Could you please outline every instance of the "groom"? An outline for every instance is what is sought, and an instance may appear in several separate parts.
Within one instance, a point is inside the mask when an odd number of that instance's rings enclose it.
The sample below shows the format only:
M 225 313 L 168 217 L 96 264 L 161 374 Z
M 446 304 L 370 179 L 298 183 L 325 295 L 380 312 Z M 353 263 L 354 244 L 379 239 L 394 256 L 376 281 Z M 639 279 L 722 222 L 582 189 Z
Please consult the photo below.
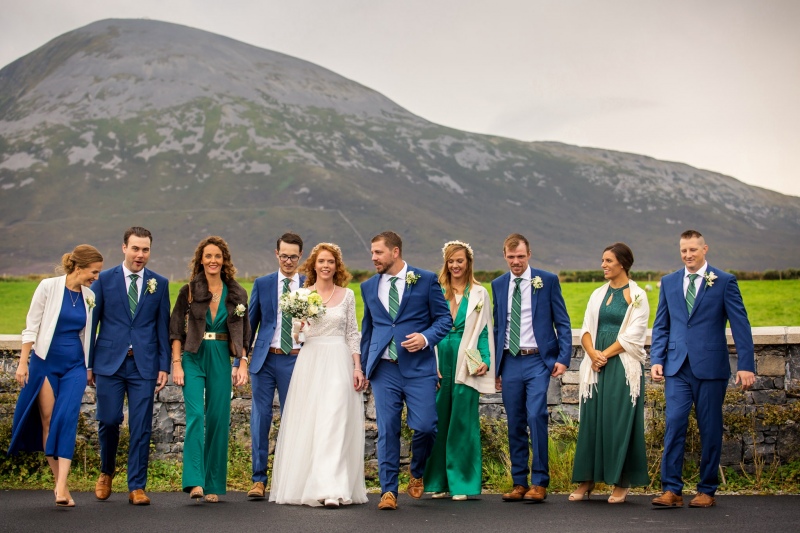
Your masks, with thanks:
M 306 277 L 298 274 L 304 243 L 298 234 L 285 233 L 277 240 L 275 254 L 279 267 L 278 271 L 258 278 L 254 281 L 249 307 L 249 321 L 255 338 L 249 369 L 252 387 L 251 433 L 252 453 L 252 487 L 247 495 L 249 499 L 265 499 L 269 450 L 269 436 L 272 425 L 274 396 L 277 388 L 282 413 L 300 345 L 293 340 L 291 332 L 292 326 L 291 317 L 283 315 L 278 306 L 279 296 L 285 292 L 295 291 L 304 285 Z M 233 365 L 238 366 L 238 359 Z
M 123 412 L 123 405 L 126 394 L 128 406 L 129 446 L 127 476 L 130 503 L 136 505 L 149 505 L 150 499 L 145 493 L 152 427 L 154 395 L 165 386 L 170 368 L 169 321 L 169 284 L 167 279 L 145 268 L 150 256 L 152 237 L 147 228 L 131 227 L 124 233 L 122 249 L 125 258 L 122 264 L 101 273 L 92 286 L 95 296 L 91 333 L 94 338 L 91 344 L 89 363 L 89 379 L 96 384 L 99 437 L 101 456 L 101 473 L 96 483 L 95 494 L 100 501 L 110 497 Z
M 400 454 L 401 413 L 404 401 L 407 408 L 407 424 L 414 432 L 411 449 L 410 479 L 407 491 L 412 498 L 419 499 L 424 491 L 422 476 L 436 436 L 437 418 L 435 401 L 438 377 L 434 348 L 452 327 L 453 323 L 435 273 L 410 267 L 402 258 L 402 240 L 395 232 L 387 231 L 373 237 L 371 247 L 372 259 L 378 274 L 361 284 L 364 307 L 361 346 L 361 364 L 371 382 L 377 415 L 379 471 L 382 494 L 378 509 L 383 510 L 397 509 L 398 477 Z
M 702 444 L 699 482 L 696 495 L 689 503 L 690 507 L 714 507 L 723 434 L 722 407 L 731 371 L 726 335 L 726 321 L 730 323 L 737 352 L 738 366 L 736 381 L 745 390 L 754 385 L 754 348 L 751 328 L 735 277 L 708 264 L 705 259 L 709 247 L 700 233 L 690 229 L 680 236 L 680 254 L 685 267 L 662 278 L 658 307 L 652 331 L 651 360 L 651 376 L 655 382 L 665 380 L 666 424 L 662 462 L 662 495 L 652 500 L 653 505 L 664 507 L 682 507 L 682 472 L 686 432 L 691 408 L 694 404 Z
M 549 272 L 531 268 L 529 264 L 531 252 L 528 240 L 520 234 L 510 234 L 503 244 L 504 256 L 510 271 L 492 281 L 495 345 L 498 349 L 496 388 L 501 391 L 507 415 L 511 472 L 514 485 L 512 492 L 501 495 L 504 501 L 518 501 L 541 502 L 546 498 L 546 489 L 549 484 L 547 392 L 551 377 L 557 377 L 565 372 L 570 363 L 572 348 L 572 334 L 569 318 L 557 276 Z M 529 470 L 530 447 L 534 451 Z M 531 485 L 527 486 L 529 471 Z

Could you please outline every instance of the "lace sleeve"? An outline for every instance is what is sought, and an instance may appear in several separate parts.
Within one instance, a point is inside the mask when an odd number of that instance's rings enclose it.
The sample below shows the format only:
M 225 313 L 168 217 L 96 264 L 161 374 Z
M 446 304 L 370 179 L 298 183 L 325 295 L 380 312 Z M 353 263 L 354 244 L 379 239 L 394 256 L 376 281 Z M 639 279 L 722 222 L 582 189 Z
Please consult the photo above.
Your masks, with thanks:
M 345 339 L 352 354 L 361 354 L 360 341 L 361 335 L 358 329 L 355 308 L 355 299 L 353 291 L 349 287 L 345 298 L 346 312 L 346 318 Z

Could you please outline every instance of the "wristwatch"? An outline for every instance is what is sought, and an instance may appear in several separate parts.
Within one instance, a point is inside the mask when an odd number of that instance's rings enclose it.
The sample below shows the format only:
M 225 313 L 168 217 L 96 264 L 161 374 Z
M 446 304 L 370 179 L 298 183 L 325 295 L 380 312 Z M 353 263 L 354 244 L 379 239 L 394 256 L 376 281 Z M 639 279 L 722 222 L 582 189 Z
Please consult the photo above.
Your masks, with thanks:
M 244 356 L 239 358 L 248 364 L 249 366 L 249 358 L 248 356 Z

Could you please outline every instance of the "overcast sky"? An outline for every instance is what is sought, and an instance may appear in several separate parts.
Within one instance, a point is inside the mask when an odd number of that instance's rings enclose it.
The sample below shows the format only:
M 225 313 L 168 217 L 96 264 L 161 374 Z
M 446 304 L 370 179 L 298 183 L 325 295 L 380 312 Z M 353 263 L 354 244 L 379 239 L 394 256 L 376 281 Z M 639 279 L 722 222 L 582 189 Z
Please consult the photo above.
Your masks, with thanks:
M 0 66 L 4 66 L 63 33 L 104 18 L 149 18 L 184 24 L 311 61 L 379 91 L 419 116 L 450 127 L 526 140 L 547 140 L 638 153 L 720 172 L 749 183 L 800 197 L 800 0 L 328 0 L 4 0 L 0 20 Z

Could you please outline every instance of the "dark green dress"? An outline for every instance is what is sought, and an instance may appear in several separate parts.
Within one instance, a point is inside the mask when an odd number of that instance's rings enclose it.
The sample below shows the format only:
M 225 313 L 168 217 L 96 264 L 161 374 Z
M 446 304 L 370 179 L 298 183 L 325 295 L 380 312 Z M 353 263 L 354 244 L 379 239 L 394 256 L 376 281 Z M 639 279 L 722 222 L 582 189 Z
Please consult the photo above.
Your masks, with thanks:
M 467 287 L 458 308 L 453 327 L 446 337 L 437 345 L 439 371 L 442 376 L 440 388 L 437 393 L 436 402 L 438 421 L 438 431 L 432 452 L 427 462 L 424 476 L 426 492 L 449 492 L 454 495 L 476 495 L 481 493 L 482 467 L 479 414 L 478 409 L 480 392 L 469 386 L 455 383 L 456 367 L 459 346 L 463 337 L 468 307 L 469 287 Z M 488 331 L 485 327 L 479 337 L 478 347 L 484 364 L 490 366 L 490 356 L 488 340 Z
M 639 396 L 633 406 L 622 362 L 618 356 L 610 357 L 598 376 L 597 388 L 592 396 L 580 405 L 580 424 L 573 471 L 573 482 L 593 481 L 621 487 L 646 486 L 650 483 L 648 472 L 644 434 L 644 376 L 642 372 Z M 599 312 L 595 349 L 603 350 L 615 342 L 628 307 L 621 289 L 614 290 L 609 287 Z M 614 293 L 611 303 L 607 305 L 608 297 Z
M 185 374 L 185 384 L 183 390 L 186 415 L 186 426 L 183 453 L 183 491 L 190 492 L 194 486 L 201 486 L 206 494 L 226 494 L 232 381 L 230 351 L 227 341 L 215 340 L 202 340 L 197 354 L 183 352 L 182 363 Z M 223 284 L 222 294 L 216 315 L 212 321 L 210 308 L 206 314 L 206 332 L 228 333 L 227 322 L 228 313 L 226 308 L 227 286 Z

